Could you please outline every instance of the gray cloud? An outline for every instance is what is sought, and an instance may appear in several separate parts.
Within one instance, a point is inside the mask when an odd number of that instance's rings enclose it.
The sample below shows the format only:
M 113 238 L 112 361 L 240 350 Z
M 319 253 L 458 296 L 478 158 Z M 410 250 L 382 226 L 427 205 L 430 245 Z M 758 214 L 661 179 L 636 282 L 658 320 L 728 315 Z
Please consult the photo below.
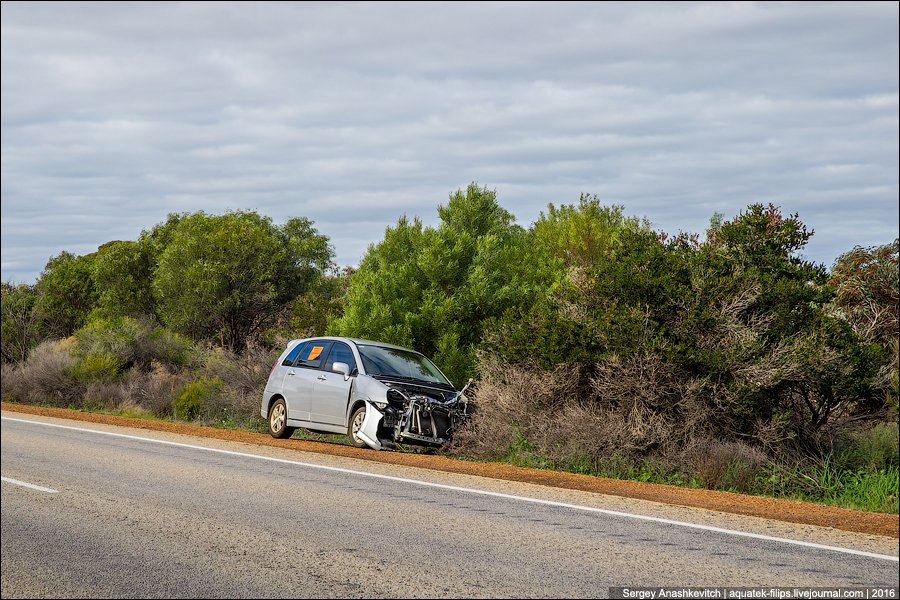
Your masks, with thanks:
M 437 206 L 454 190 L 474 181 L 498 190 L 500 202 L 527 226 L 548 203 L 575 203 L 581 192 L 595 193 L 668 231 L 702 231 L 714 211 L 734 216 L 752 202 L 773 202 L 817 230 L 806 255 L 825 264 L 855 245 L 884 244 L 898 236 L 898 11 L 896 3 L 460 4 L 126 4 L 3 4 L 2 30 L 2 279 L 33 280 L 50 257 L 64 250 L 83 254 L 112 239 L 133 239 L 173 211 L 255 209 L 277 220 L 306 215 L 331 237 L 341 264 L 353 263 L 404 213 L 434 224 Z

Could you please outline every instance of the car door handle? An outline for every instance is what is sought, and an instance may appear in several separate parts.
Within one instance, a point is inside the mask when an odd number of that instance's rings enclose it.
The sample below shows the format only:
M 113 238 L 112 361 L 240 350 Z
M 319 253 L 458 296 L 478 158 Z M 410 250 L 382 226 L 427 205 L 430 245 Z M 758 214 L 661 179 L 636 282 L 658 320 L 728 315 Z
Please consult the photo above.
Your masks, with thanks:
M 295 376 L 295 373 L 293 371 L 289 371 L 291 372 L 288 372 L 288 376 L 292 376 L 291 377 Z
M 318 380 L 326 381 L 327 380 L 327 376 L 325 376 L 324 374 L 317 377 Z

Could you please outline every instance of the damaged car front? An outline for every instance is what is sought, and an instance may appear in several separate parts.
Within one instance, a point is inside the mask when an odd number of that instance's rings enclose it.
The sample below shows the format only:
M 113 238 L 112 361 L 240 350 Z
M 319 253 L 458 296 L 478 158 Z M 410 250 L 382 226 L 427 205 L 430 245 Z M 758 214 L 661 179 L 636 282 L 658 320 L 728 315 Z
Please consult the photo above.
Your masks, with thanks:
M 356 343 L 365 373 L 356 377 L 355 394 L 365 405 L 355 410 L 350 422 L 350 435 L 356 445 L 364 444 L 374 449 L 395 448 L 397 443 L 437 447 L 451 441 L 453 433 L 468 419 L 466 392 L 472 380 L 459 393 L 435 365 L 423 355 L 400 347 Z

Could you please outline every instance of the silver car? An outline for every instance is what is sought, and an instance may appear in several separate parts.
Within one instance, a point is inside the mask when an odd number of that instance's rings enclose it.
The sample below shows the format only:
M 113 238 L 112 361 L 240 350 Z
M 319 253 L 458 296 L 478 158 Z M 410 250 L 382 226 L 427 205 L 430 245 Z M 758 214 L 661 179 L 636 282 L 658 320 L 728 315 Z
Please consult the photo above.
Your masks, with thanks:
M 353 446 L 394 449 L 398 443 L 438 447 L 450 441 L 453 433 L 468 418 L 465 390 L 457 391 L 443 373 L 426 357 L 409 349 L 373 341 L 332 337 L 291 340 L 271 371 L 262 400 L 261 415 L 268 420 L 270 434 L 277 438 L 288 438 L 298 426 L 315 431 L 350 435 Z

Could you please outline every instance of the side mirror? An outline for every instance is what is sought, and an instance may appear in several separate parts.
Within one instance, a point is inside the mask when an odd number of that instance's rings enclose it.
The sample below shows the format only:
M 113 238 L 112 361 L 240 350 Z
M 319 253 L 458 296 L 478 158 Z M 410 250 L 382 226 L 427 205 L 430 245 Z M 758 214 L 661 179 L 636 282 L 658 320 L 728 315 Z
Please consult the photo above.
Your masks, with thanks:
M 339 362 L 335 362 L 332 366 L 332 371 L 343 375 L 346 382 L 350 377 L 350 367 L 347 363 Z

